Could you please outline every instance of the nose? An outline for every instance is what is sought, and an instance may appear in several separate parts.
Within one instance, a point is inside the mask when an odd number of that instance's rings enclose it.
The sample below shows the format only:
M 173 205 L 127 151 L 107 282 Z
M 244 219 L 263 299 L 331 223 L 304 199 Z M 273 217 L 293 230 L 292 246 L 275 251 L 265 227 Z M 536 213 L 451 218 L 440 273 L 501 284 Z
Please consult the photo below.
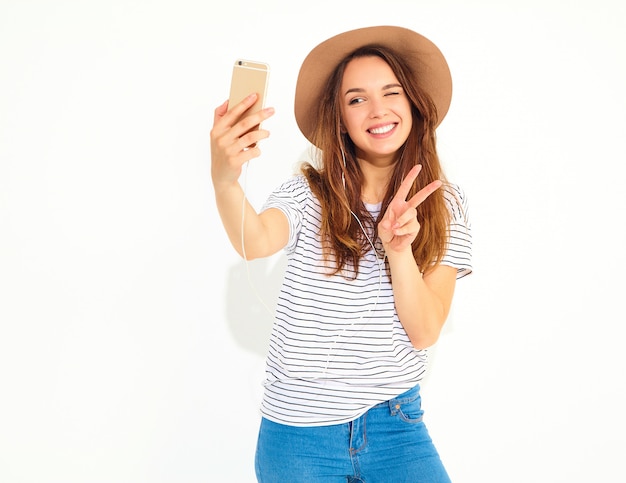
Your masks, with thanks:
M 376 98 L 370 99 L 370 118 L 380 118 L 384 116 L 387 112 L 387 110 L 382 99 Z

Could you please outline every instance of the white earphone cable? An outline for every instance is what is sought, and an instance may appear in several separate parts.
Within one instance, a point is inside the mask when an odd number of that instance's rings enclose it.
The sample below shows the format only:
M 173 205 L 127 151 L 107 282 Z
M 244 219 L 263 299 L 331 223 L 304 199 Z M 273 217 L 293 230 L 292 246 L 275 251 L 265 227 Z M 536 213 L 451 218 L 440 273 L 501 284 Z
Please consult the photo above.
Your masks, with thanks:
M 347 330 L 352 329 L 356 322 L 362 322 L 368 319 L 378 305 L 382 289 L 385 255 L 379 257 L 374 243 L 357 215 L 351 210 L 349 210 L 359 225 L 377 260 L 379 275 L 379 281 L 377 294 L 373 305 L 370 306 L 366 313 L 352 320 L 349 325 L 345 326 L 341 331 L 334 339 L 328 350 L 326 363 L 320 376 L 311 376 L 305 378 L 316 379 L 323 378 L 327 373 L 330 364 L 332 360 L 332 352 L 339 339 L 343 337 Z M 268 312 L 273 319 L 274 313 L 267 305 L 256 289 L 252 279 L 249 267 L 249 263 L 245 248 L 245 238 L 244 234 L 245 226 L 245 216 L 247 196 L 247 180 L 249 161 L 244 165 L 243 182 L 243 194 L 241 212 L 241 251 L 245 262 L 248 282 L 255 295 Z M 345 190 L 345 176 L 342 172 L 342 178 Z M 345 169 L 345 156 L 342 149 L 342 155 Z M 263 385 L 272 384 L 270 382 Z
M 246 162 L 244 167 L 243 192 L 241 212 L 241 245 L 242 255 L 244 259 L 248 282 L 252 290 L 257 298 L 266 310 L 272 319 L 274 318 L 274 312 L 270 309 L 256 289 L 252 279 L 249 266 L 249 261 L 245 249 L 245 238 L 244 234 L 245 224 L 245 216 L 247 196 L 246 194 L 247 188 L 247 178 L 249 162 Z

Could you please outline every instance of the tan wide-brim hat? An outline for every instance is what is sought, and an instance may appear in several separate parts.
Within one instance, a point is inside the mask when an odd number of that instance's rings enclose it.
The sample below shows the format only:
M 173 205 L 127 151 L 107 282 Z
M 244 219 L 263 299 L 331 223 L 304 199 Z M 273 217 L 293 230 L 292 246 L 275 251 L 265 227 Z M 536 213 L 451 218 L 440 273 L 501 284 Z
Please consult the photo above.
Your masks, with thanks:
M 332 37 L 319 44 L 307 55 L 300 69 L 296 85 L 294 110 L 297 123 L 301 131 L 311 143 L 317 122 L 318 105 L 321 101 L 324 88 L 332 72 L 344 57 L 360 47 L 370 44 L 379 44 L 390 48 L 404 58 L 416 75 L 415 81 L 419 88 L 429 94 L 436 106 L 439 123 L 443 120 L 450 106 L 452 91 L 452 82 L 449 67 L 445 58 L 437 46 L 427 38 L 409 29 L 395 26 L 375 26 L 348 31 Z

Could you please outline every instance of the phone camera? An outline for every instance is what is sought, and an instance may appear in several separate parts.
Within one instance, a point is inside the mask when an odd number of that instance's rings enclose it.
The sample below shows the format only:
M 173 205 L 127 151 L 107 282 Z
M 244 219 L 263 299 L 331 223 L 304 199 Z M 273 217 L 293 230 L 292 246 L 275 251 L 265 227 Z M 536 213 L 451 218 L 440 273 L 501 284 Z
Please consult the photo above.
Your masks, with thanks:
M 244 63 L 242 61 L 238 61 L 238 65 L 242 65 Z

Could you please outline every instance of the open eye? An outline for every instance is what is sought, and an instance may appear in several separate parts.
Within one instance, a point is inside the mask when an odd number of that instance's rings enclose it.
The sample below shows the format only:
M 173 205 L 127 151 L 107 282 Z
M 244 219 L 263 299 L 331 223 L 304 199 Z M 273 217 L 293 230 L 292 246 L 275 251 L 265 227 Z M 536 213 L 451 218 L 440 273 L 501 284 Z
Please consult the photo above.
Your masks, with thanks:
M 348 101 L 348 105 L 355 105 L 364 102 L 364 98 L 362 97 L 357 97 L 353 98 Z

